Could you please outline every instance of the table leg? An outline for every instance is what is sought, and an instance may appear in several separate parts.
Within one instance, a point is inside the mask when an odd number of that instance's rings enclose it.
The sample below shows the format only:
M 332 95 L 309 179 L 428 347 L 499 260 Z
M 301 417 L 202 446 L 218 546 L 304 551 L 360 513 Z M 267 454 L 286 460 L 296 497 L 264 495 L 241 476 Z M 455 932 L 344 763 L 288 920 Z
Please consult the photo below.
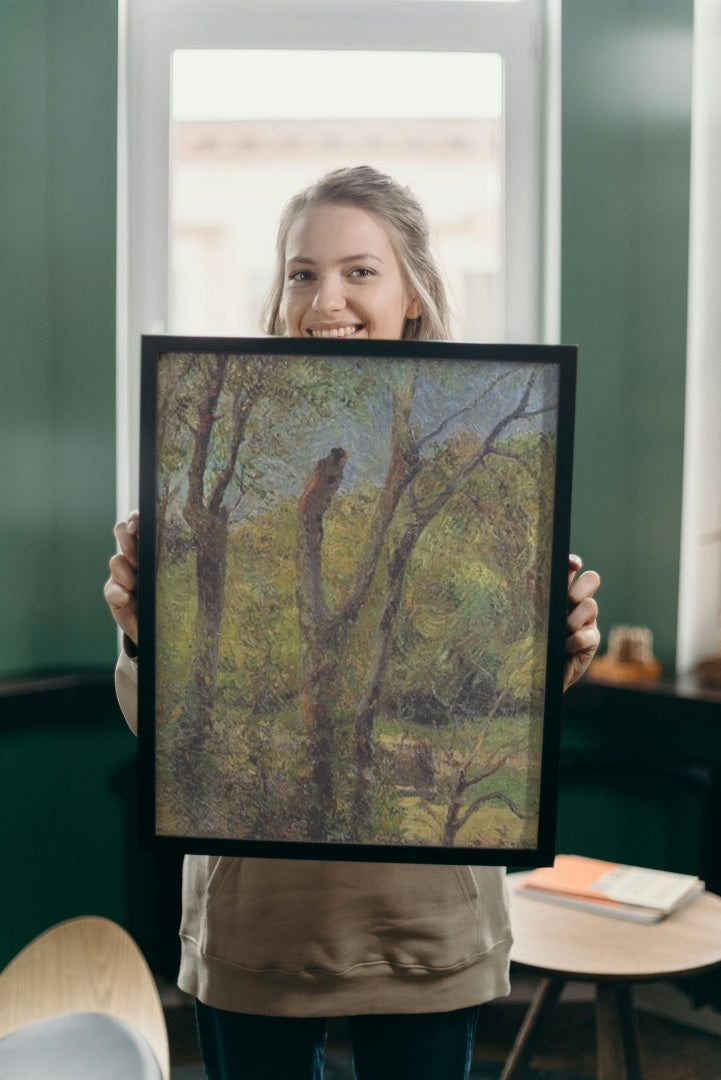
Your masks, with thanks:
M 557 1001 L 566 979 L 555 977 L 546 977 L 541 980 L 535 992 L 513 1046 L 502 1071 L 500 1080 L 520 1080 L 530 1061 L 536 1037 L 542 1021 Z
M 631 985 L 627 983 L 598 983 L 596 988 L 597 996 L 597 1006 L 596 1015 L 599 1080 L 643 1080 L 640 1062 L 637 1021 L 633 1006 Z

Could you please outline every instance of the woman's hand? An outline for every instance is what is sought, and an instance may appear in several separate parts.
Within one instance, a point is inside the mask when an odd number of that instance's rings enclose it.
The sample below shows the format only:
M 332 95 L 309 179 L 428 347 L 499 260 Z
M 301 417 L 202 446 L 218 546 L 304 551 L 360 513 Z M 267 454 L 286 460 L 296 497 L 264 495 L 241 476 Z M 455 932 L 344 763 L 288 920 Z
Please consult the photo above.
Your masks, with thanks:
M 593 597 L 600 585 L 600 576 L 594 571 L 587 571 L 576 577 L 583 565 L 581 558 L 575 555 L 570 555 L 568 577 L 568 605 L 566 649 L 567 653 L 563 689 L 566 690 L 584 674 L 592 660 L 600 642 L 600 633 L 597 626 L 598 605 Z
M 125 635 L 137 646 L 138 640 L 137 584 L 139 514 L 137 510 L 131 512 L 126 520 L 117 523 L 114 528 L 114 534 L 121 551 L 109 560 L 110 576 L 104 587 L 104 595 L 114 619 Z

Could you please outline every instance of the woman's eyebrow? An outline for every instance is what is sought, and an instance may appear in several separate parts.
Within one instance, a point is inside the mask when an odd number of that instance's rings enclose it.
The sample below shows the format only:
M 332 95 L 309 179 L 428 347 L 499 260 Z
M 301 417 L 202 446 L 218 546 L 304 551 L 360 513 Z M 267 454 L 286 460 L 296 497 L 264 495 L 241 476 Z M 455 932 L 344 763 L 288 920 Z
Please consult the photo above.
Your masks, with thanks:
M 382 263 L 383 261 L 380 257 L 371 253 L 358 253 L 341 258 L 339 261 L 343 263 L 370 260 Z
M 383 264 L 383 260 L 378 256 L 371 253 L 359 253 L 342 257 L 338 261 L 341 263 L 345 263 L 371 260 Z M 288 257 L 287 261 L 287 265 L 294 264 L 310 265 L 312 266 L 316 265 L 316 261 L 308 257 L 297 255 Z

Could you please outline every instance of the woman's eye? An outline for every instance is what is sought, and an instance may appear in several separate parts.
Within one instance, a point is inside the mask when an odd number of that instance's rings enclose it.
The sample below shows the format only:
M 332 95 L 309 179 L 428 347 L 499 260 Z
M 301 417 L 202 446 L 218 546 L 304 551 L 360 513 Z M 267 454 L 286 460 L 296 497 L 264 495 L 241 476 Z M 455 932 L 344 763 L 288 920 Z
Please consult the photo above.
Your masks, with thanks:
M 307 270 L 297 270 L 289 274 L 289 281 L 300 283 L 304 283 L 311 280 L 311 273 Z
M 369 277 L 374 276 L 374 271 L 367 267 L 358 267 L 353 269 L 350 273 L 351 277 L 361 278 L 365 278 Z

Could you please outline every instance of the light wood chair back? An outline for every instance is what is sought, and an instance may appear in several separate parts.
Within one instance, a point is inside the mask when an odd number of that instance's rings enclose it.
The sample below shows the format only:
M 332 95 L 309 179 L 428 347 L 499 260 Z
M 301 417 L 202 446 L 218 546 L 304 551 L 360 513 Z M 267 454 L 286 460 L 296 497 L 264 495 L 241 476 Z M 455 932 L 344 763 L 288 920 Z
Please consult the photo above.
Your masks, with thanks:
M 36 1021 L 75 1012 L 97 1012 L 116 1017 L 132 1025 L 146 1037 L 157 1059 L 164 1080 L 169 1080 L 170 1069 L 167 1030 L 162 1006 L 154 979 L 141 951 L 127 932 L 111 920 L 95 916 L 81 916 L 55 925 L 30 942 L 0 973 L 0 1037 Z

